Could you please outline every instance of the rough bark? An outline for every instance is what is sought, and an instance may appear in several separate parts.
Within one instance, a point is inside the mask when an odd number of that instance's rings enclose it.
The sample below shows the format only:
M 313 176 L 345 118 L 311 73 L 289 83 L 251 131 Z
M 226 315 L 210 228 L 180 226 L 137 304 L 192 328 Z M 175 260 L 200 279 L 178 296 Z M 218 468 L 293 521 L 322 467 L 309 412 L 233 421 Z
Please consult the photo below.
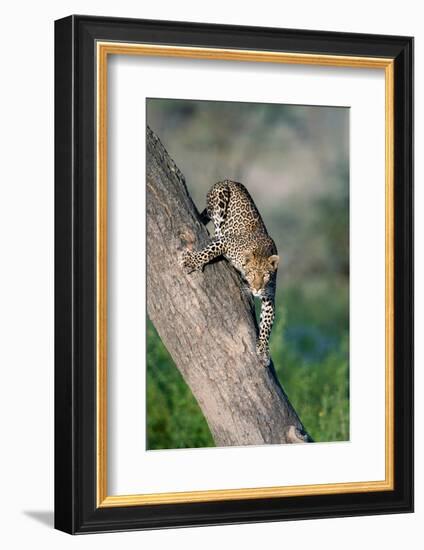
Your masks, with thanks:
M 205 266 L 204 271 L 187 275 L 179 265 L 180 254 L 185 247 L 198 249 L 208 241 L 208 232 L 200 221 L 198 212 L 187 190 L 183 176 L 155 134 L 148 127 L 147 132 L 147 300 L 148 314 L 176 365 L 197 400 L 206 419 L 217 446 L 307 442 L 311 440 L 277 379 L 273 365 L 265 369 L 256 357 L 255 347 L 257 325 L 251 300 L 241 291 L 239 275 L 224 259 Z

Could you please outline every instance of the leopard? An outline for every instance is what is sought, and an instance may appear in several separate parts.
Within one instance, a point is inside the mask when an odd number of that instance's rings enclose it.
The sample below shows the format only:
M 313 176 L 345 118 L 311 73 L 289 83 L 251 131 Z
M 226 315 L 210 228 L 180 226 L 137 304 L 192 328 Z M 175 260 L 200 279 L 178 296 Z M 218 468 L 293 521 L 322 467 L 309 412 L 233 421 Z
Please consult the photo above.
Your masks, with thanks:
M 240 274 L 244 285 L 253 300 L 257 298 L 261 301 L 260 316 L 256 346 L 256 353 L 260 362 L 266 367 L 270 365 L 269 341 L 275 317 L 275 300 L 277 272 L 280 259 L 275 243 L 268 233 L 264 222 L 247 188 L 241 183 L 227 179 L 216 183 L 207 192 L 206 207 L 200 215 L 200 219 L 205 225 L 212 220 L 214 227 L 214 234 L 203 249 L 195 251 L 187 249 L 183 251 L 180 261 L 182 268 L 188 273 L 203 271 L 204 266 L 222 255 Z

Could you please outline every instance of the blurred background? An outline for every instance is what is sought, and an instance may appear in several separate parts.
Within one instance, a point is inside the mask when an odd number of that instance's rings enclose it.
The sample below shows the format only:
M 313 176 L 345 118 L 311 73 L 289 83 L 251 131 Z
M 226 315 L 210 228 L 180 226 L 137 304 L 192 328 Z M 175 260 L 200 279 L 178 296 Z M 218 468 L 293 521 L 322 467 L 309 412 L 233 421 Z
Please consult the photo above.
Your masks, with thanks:
M 227 178 L 242 182 L 249 190 L 277 247 L 280 257 L 276 301 L 276 318 L 271 338 L 271 354 L 280 380 L 307 430 L 317 442 L 349 440 L 349 112 L 349 108 L 159 99 L 148 99 L 147 104 L 147 123 L 158 136 L 186 178 L 187 187 L 200 212 L 205 206 L 206 193 L 213 183 Z M 196 402 L 162 343 L 152 324 L 148 319 L 147 349 L 147 449 L 158 449 L 214 446 L 207 424 Z

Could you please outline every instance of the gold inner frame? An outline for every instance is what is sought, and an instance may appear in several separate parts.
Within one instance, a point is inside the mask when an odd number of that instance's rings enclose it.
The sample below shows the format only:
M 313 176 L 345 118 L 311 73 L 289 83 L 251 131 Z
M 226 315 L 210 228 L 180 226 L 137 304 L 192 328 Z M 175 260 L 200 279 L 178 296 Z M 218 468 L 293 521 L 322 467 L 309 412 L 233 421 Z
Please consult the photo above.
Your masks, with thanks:
M 394 60 L 389 58 L 379 58 L 257 51 L 245 50 L 172 46 L 98 41 L 96 45 L 97 63 L 97 224 L 97 345 L 97 507 L 110 507 L 214 501 L 365 492 L 394 490 L 394 261 Z M 199 491 L 108 496 L 107 489 L 107 63 L 109 55 L 130 55 L 224 60 L 360 68 L 384 69 L 385 75 L 385 358 L 385 480 L 371 481 L 340 483 Z

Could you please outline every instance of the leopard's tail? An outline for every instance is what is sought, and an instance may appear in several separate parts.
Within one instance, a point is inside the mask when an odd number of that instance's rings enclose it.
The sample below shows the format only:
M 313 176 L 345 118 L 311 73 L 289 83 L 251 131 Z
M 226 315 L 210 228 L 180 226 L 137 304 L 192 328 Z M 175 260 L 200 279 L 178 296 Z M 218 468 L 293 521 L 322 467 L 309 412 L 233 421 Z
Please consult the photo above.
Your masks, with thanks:
M 207 225 L 207 224 L 211 219 L 207 211 L 207 208 L 206 208 L 199 214 L 200 220 L 203 223 L 201 224 Z

